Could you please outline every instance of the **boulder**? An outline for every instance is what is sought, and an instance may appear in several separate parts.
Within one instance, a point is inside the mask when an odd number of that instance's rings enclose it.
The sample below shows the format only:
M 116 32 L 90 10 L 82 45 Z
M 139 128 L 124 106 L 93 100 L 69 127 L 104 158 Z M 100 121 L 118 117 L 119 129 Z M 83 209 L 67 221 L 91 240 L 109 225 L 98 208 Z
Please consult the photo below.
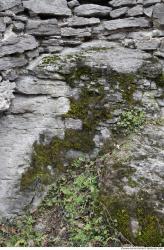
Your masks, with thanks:
M 37 0 L 30 0 L 26 1 L 23 1 L 23 6 L 28 9 L 32 11 L 37 14 L 43 14 L 57 16 L 69 16 L 71 15 L 71 11 L 68 7 L 67 5 L 67 1 L 65 0 L 41 0 L 43 1 Z

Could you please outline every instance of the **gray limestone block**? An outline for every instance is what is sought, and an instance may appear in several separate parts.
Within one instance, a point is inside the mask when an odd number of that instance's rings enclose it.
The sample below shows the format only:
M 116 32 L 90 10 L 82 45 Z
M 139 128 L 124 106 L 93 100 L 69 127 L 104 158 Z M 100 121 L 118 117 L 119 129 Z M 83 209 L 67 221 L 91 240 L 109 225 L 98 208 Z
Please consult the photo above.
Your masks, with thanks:
M 10 9 L 16 6 L 21 4 L 21 0 L 0 0 L 0 11 L 2 11 Z
M 145 18 L 144 17 L 134 18 L 133 17 L 131 18 L 120 19 L 108 21 L 104 21 L 104 25 L 106 30 L 108 31 L 112 31 L 120 29 L 133 28 L 149 28 L 150 26 L 150 25 L 149 21 Z
M 144 14 L 149 17 L 152 17 L 154 6 L 149 6 L 151 7 L 144 8 Z
M 14 97 L 13 93 L 15 88 L 15 84 L 13 81 L 12 83 L 8 81 L 4 81 L 0 83 L 0 112 L 5 111 L 8 109 L 9 109 L 10 105 L 11 105 L 11 101 Z
M 133 6 L 137 4 L 136 0 L 113 0 L 109 2 L 109 6 L 110 5 L 113 7 L 130 6 Z
M 61 31 L 61 36 L 64 37 L 79 37 L 77 38 L 86 37 L 91 37 L 91 30 L 90 28 L 86 28 L 76 29 L 70 27 L 66 28 L 68 27 L 64 28 L 62 28 Z
M 92 26 L 100 24 L 100 19 L 98 18 L 90 18 L 80 17 L 74 16 L 74 17 L 67 19 L 68 26 L 76 28 L 80 27 L 91 26 Z
M 56 19 L 50 19 L 46 20 L 28 20 L 26 28 L 28 34 L 43 36 L 60 35 L 60 30 L 58 26 L 58 23 Z
M 28 75 L 30 76 L 23 76 L 18 78 L 16 82 L 16 90 L 20 93 L 27 95 L 49 95 L 56 98 L 58 97 L 67 96 L 69 95 L 69 88 L 66 84 L 65 82 L 61 81 L 47 80 L 39 79 L 35 77 Z
M 126 14 L 129 8 L 127 7 L 124 7 L 120 8 L 113 10 L 110 12 L 110 16 L 113 18 L 118 18 Z
M 144 7 L 147 7 L 153 5 L 157 3 L 161 3 L 161 0 L 144 0 L 143 3 Z
M 157 23 L 162 26 L 164 26 L 164 3 L 158 3 L 160 4 L 156 4 L 154 7 L 153 13 L 153 17 L 155 18 Z
M 38 47 L 38 43 L 33 36 L 29 35 L 23 35 L 19 36 L 10 36 L 6 39 L 2 40 L 0 43 L 0 57 L 17 53 L 23 53 L 25 51 L 32 50 Z
M 149 40 L 143 39 L 141 39 L 135 42 L 136 47 L 141 50 L 150 51 L 158 49 L 158 48 L 160 45 L 160 40 L 158 39 L 153 38 Z
M 84 4 L 79 6 L 74 9 L 74 14 L 78 16 L 89 17 L 106 17 L 110 15 L 111 8 L 109 7 L 93 4 Z
M 73 8 L 79 6 L 80 4 L 77 0 L 73 0 L 69 2 L 68 3 L 69 8 Z
M 65 0 L 33 0 L 29 0 L 27 1 L 23 1 L 23 6 L 28 9 L 32 11 L 37 14 L 48 14 L 56 16 L 69 16 L 71 15 L 71 11 L 68 7 L 67 5 L 67 1 Z
M 27 61 L 23 55 L 21 56 L 17 56 L 0 58 L 0 70 L 5 70 L 13 68 L 25 66 L 27 63 Z
M 128 16 L 139 16 L 143 15 L 143 6 L 141 5 L 136 5 L 136 6 L 128 10 Z

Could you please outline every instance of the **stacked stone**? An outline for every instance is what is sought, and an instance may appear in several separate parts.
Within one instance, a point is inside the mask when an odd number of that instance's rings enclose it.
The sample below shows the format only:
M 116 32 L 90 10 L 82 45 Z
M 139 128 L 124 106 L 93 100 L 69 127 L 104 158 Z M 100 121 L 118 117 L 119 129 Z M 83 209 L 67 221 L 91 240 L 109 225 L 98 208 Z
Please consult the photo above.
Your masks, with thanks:
M 103 73 L 108 71 L 120 74 L 136 74 L 142 66 L 145 76 L 149 79 L 143 79 L 135 83 L 137 87 L 133 97 L 136 101 L 140 101 L 147 112 L 157 116 L 159 112 L 164 113 L 163 89 L 157 86 L 154 79 L 164 72 L 164 0 L 114 0 L 110 1 L 94 0 L 89 1 L 79 0 L 0 0 L 0 111 L 2 116 L 0 120 L 0 147 L 1 151 L 0 162 L 1 175 L 0 180 L 0 216 L 10 216 L 19 212 L 25 204 L 29 204 L 33 194 L 29 193 L 25 196 L 21 194 L 19 183 L 22 174 L 29 164 L 33 143 L 38 140 L 40 134 L 46 134 L 50 139 L 54 136 L 64 139 L 65 130 L 69 128 L 78 130 L 82 129 L 82 121 L 75 119 L 62 120 L 62 115 L 68 112 L 70 105 L 70 97 L 77 96 L 80 87 L 88 84 L 87 77 L 83 76 L 77 83 L 78 88 L 72 88 L 68 85 L 64 76 L 77 66 L 72 55 L 84 52 L 85 58 L 82 65 L 102 72 L 101 83 L 105 90 L 107 104 L 113 106 L 118 103 L 124 107 L 125 101 L 117 83 L 114 89 L 105 81 Z M 94 138 L 95 145 L 98 149 L 102 146 L 105 139 L 110 137 L 109 127 L 113 126 L 122 110 L 115 110 L 112 119 L 105 123 L 101 123 Z M 47 55 L 65 55 L 68 50 L 74 62 L 59 62 L 54 65 L 49 64 L 44 67 L 40 67 L 40 61 Z M 95 83 L 91 82 L 88 87 L 94 87 Z M 155 55 L 154 65 L 150 62 Z

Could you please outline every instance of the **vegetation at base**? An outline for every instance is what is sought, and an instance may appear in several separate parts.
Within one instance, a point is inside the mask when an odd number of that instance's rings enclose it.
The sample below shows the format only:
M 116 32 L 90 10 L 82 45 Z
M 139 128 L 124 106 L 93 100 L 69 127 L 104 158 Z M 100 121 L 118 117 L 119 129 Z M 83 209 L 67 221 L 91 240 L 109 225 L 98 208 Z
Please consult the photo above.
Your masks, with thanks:
M 118 238 L 118 234 L 109 224 L 103 207 L 99 200 L 99 194 L 100 190 L 99 181 L 99 174 L 101 170 L 100 168 L 98 173 L 95 167 L 95 163 L 91 161 L 87 161 L 82 158 L 75 161 L 65 174 L 59 177 L 55 185 L 52 185 L 47 195 L 38 209 L 37 212 L 30 214 L 17 220 L 7 227 L 12 231 L 9 233 L 4 232 L 1 239 L 0 244 L 2 246 L 74 246 L 78 247 L 85 246 L 120 246 L 121 242 Z M 53 210 L 54 212 L 56 207 L 58 207 L 60 211 L 60 221 L 56 222 L 52 215 L 50 217 L 51 222 L 50 223 L 47 232 L 38 233 L 35 228 L 38 219 L 42 218 L 42 214 L 46 213 L 46 220 L 48 216 L 48 211 Z M 52 234 L 52 227 L 56 227 L 60 225 L 63 227 L 59 231 Z M 64 228 L 65 230 L 64 236 L 60 233 Z
M 65 166 L 64 168 L 65 163 L 69 164 L 69 160 L 66 157 L 66 153 L 71 149 L 80 151 L 85 153 L 91 151 L 94 147 L 93 136 L 92 131 L 83 131 L 79 130 L 67 129 L 65 133 L 65 138 L 61 139 L 54 137 L 50 143 L 44 145 L 39 143 L 35 143 L 32 156 L 31 167 L 22 175 L 21 182 L 21 190 L 30 189 L 38 178 L 42 184 L 46 185 L 50 184 L 56 180 L 54 176 L 58 176 L 60 173 L 65 171 Z M 51 166 L 54 173 L 53 176 L 51 172 L 47 166 Z
M 134 245 L 141 246 L 162 246 L 164 242 L 159 219 L 154 212 L 152 207 L 149 206 L 149 197 L 144 191 L 133 198 L 126 196 L 121 192 L 116 195 L 112 193 L 102 193 L 102 179 L 105 158 L 103 157 L 98 160 L 94 161 L 85 160 L 84 158 L 80 158 L 74 161 L 64 173 L 58 177 L 55 184 L 51 185 L 48 193 L 38 209 L 28 212 L 26 216 L 19 217 L 7 224 L 0 225 L 0 246 L 71 246 L 75 247 L 100 246 L 98 247 L 122 246 L 125 244 L 130 246 Z M 139 225 L 139 229 L 134 237 L 131 227 L 131 218 L 137 218 Z M 36 229 L 38 224 L 41 224 L 41 230 Z
M 34 230 L 34 225 L 36 221 L 31 214 L 27 214 L 14 220 L 7 224 L 1 224 L 0 227 L 0 247 L 21 247 L 34 246 L 38 247 L 41 246 L 41 245 L 44 240 L 44 235 Z
M 128 110 L 123 112 L 120 117 L 120 119 L 117 123 L 117 125 L 115 129 L 117 132 L 117 129 L 120 133 L 120 131 L 124 134 L 126 135 L 132 133 L 132 132 L 136 132 L 140 129 L 142 128 L 146 121 L 145 115 L 144 111 L 136 109 L 131 109 L 133 110 Z

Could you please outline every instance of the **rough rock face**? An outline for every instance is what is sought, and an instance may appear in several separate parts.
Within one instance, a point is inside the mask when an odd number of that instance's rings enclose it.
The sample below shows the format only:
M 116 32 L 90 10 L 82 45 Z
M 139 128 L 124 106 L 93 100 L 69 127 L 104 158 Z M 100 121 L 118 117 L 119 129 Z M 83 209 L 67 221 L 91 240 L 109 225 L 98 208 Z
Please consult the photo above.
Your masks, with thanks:
M 21 4 L 21 0 L 7 0 L 5 1 L 1 0 L 0 3 L 0 11 L 8 10 L 9 9 L 16 6 Z
M 146 206 L 154 207 L 155 215 L 159 219 L 163 213 L 162 193 L 163 179 L 163 137 L 164 97 L 163 93 L 164 79 L 164 18 L 163 1 L 159 0 L 132 1 L 132 0 L 90 1 L 42 0 L 0 0 L 0 129 L 0 217 L 9 217 L 21 213 L 26 206 L 37 205 L 43 194 L 40 190 L 55 179 L 58 168 L 67 167 L 71 159 L 78 157 L 82 154 L 87 157 L 95 157 L 107 141 L 113 142 L 114 131 L 123 111 L 136 109 L 144 111 L 148 125 L 138 134 L 132 135 L 125 140 L 120 136 L 116 144 L 115 150 L 122 163 L 115 169 L 116 164 L 114 156 L 107 160 L 104 191 L 109 195 L 121 194 L 129 205 L 133 202 L 133 195 L 139 196 L 141 190 L 147 192 Z M 141 227 L 135 215 L 130 213 L 129 221 L 133 235 L 126 235 L 133 238 Z M 138 206 L 134 203 L 134 212 Z M 126 207 L 129 212 L 131 207 Z
M 120 223 L 119 227 L 122 231 L 122 233 L 132 241 L 139 245 L 156 245 L 160 244 L 163 231 L 163 196 L 164 174 L 163 170 L 164 166 L 164 153 L 163 149 L 164 145 L 164 133 L 163 126 L 147 125 L 139 134 L 127 139 L 120 145 L 119 149 L 115 148 L 112 155 L 107 156 L 105 162 L 106 166 L 106 171 L 104 175 L 105 190 L 103 198 L 113 217 Z
M 23 3 L 24 7 L 30 9 L 28 10 L 32 10 L 34 13 L 41 14 L 49 14 L 57 16 L 69 16 L 71 15 L 71 11 L 70 10 L 67 6 L 67 4 L 66 0 L 44 0 L 40 2 L 39 0 L 30 0 L 28 1 L 23 1 Z

